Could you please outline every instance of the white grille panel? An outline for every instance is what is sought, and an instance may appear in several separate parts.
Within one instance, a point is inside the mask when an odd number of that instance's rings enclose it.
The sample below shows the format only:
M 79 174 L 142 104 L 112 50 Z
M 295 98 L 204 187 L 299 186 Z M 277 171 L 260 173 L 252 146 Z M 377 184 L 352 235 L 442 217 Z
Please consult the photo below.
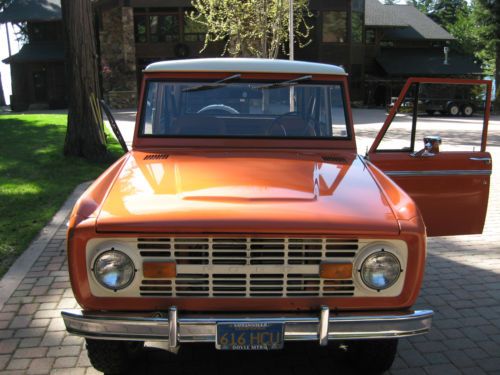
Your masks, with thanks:
M 245 265 L 270 264 L 280 265 L 287 264 L 318 264 L 323 260 L 335 258 L 353 258 L 358 250 L 358 240 L 312 239 L 277 239 L 243 238 L 171 238 L 152 239 L 139 238 L 137 246 L 142 257 L 164 257 L 173 259 L 179 264 L 196 264 L 215 265 L 222 264 Z
M 140 286 L 140 296 L 195 297 L 290 297 L 353 296 L 355 287 L 352 280 L 327 280 L 319 278 L 319 264 L 323 261 L 332 261 L 353 262 L 359 247 L 358 241 L 353 239 L 297 238 L 227 238 L 208 237 L 204 238 L 137 238 L 137 248 L 143 261 L 160 260 L 175 260 L 178 273 L 176 279 L 162 280 L 143 279 Z

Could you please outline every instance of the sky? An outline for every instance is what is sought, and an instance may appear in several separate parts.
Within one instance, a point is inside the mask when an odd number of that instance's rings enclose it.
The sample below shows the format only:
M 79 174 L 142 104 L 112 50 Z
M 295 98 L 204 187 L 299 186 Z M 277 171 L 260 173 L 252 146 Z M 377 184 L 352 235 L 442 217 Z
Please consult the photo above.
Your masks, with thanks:
M 7 104 L 10 104 L 10 96 L 12 92 L 11 87 L 10 66 L 1 62 L 1 61 L 9 56 L 7 40 L 6 28 L 5 24 L 0 24 L 0 70 L 5 98 Z M 10 40 L 11 40 L 11 50 L 12 54 L 17 53 L 20 47 L 20 43 L 17 41 L 13 31 L 13 26 L 10 24 L 8 24 Z

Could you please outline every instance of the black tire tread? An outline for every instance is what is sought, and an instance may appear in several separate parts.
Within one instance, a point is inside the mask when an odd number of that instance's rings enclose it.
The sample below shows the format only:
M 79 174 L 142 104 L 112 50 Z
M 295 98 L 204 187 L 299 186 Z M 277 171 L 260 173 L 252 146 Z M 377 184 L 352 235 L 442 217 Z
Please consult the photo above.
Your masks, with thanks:
M 129 351 L 127 347 L 127 342 L 103 340 L 86 339 L 86 346 L 88 353 L 89 360 L 94 368 L 106 374 L 121 374 L 127 371 L 129 365 L 134 356 Z M 137 352 L 134 352 L 135 356 L 137 356 Z
M 363 340 L 351 342 L 349 346 L 349 358 L 356 368 L 366 374 L 379 374 L 389 370 L 393 363 L 397 352 L 398 339 L 382 339 L 378 340 Z

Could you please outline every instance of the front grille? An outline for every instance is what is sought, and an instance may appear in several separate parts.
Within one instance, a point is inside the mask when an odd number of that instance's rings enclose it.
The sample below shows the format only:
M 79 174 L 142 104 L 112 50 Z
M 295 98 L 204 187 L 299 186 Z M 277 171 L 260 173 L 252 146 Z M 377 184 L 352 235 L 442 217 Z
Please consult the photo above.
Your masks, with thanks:
M 354 239 L 299 238 L 228 238 L 206 237 L 204 238 L 137 238 L 137 248 L 144 261 L 159 260 L 175 260 L 178 274 L 175 279 L 143 279 L 140 288 L 140 295 L 145 296 L 188 297 L 275 297 L 350 296 L 354 295 L 354 285 L 352 280 L 328 280 L 319 278 L 319 264 L 323 261 L 333 261 L 352 262 L 359 247 L 358 241 Z

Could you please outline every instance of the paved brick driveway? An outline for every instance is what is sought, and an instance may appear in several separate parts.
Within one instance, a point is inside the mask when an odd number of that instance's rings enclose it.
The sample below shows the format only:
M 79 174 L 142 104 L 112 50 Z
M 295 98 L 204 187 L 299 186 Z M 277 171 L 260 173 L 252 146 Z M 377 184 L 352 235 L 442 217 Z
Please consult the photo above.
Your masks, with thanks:
M 434 309 L 436 313 L 432 332 L 425 336 L 400 340 L 399 353 L 391 374 L 500 374 L 500 167 L 500 121 L 496 120 L 491 127 L 493 143 L 490 148 L 495 160 L 489 208 L 484 235 L 433 238 L 429 240 L 428 264 L 422 293 L 417 307 Z M 60 309 L 77 307 L 68 280 L 64 243 L 65 225 L 58 227 L 16 290 L 0 311 L 0 374 L 91 374 L 97 372 L 90 367 L 82 339 L 66 334 L 60 314 Z M 148 348 L 142 360 L 129 373 L 138 374 L 350 374 L 354 373 L 343 360 L 342 354 L 318 347 L 314 344 L 292 344 L 282 352 L 262 353 L 230 353 L 218 352 L 210 345 L 186 346 L 176 358 L 159 349 Z M 360 125 L 359 134 L 365 130 Z M 370 117 L 370 112 L 361 115 Z

